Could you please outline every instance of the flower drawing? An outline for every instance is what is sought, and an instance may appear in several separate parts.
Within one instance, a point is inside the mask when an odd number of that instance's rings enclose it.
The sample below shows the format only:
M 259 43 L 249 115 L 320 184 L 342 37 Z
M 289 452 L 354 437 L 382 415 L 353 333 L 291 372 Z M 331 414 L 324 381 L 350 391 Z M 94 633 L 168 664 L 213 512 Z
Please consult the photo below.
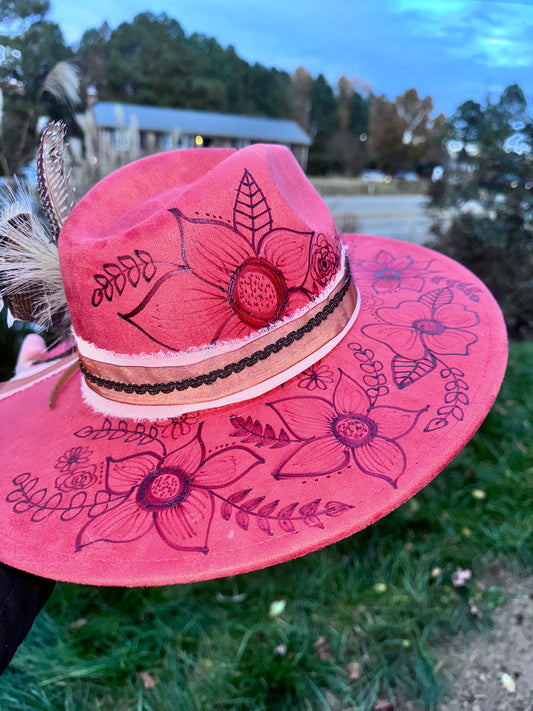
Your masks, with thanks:
M 87 447 L 78 446 L 70 449 L 58 458 L 55 468 L 63 472 L 71 471 L 87 464 L 93 452 Z
M 469 347 L 477 342 L 477 336 L 470 330 L 479 323 L 479 317 L 477 313 L 469 310 L 462 305 L 453 302 L 453 293 L 448 289 L 442 289 L 424 295 L 416 301 L 403 301 L 395 307 L 384 307 L 376 309 L 376 314 L 382 323 L 365 325 L 361 330 L 367 336 L 386 345 L 399 356 L 413 361 L 422 359 L 429 353 L 439 356 L 446 355 L 468 355 Z
M 160 434 L 162 438 L 177 439 L 189 435 L 198 423 L 198 417 L 196 413 L 185 413 L 185 414 L 169 419 L 162 425 Z
M 244 477 L 254 467 L 264 460 L 242 446 L 228 447 L 206 457 L 200 426 L 198 432 L 189 442 L 165 456 L 148 451 L 117 459 L 107 458 L 106 491 L 114 497 L 123 497 L 118 504 L 90 520 L 78 534 L 77 549 L 99 541 L 112 542 L 130 542 L 155 533 L 170 547 L 177 550 L 207 553 L 209 531 L 214 512 L 214 496 L 212 491 L 228 487 Z
M 322 288 L 338 273 L 340 265 L 340 242 L 337 236 L 333 239 L 322 234 L 318 234 L 315 239 L 312 247 L 310 259 L 311 273 L 316 287 Z
M 328 475 L 353 464 L 364 474 L 383 479 L 395 487 L 406 466 L 405 453 L 397 441 L 411 431 L 422 411 L 414 411 L 388 406 L 373 406 L 365 390 L 354 380 L 339 369 L 339 376 L 331 401 L 321 397 L 292 397 L 270 403 L 292 435 L 303 442 L 282 463 L 275 475 L 279 478 Z
M 68 492 L 86 489 L 92 486 L 97 482 L 96 465 L 86 465 L 76 469 L 66 470 L 59 476 L 55 479 L 55 486 L 59 491 Z
M 429 263 L 417 263 L 409 256 L 394 257 L 389 251 L 381 250 L 373 260 L 367 260 L 357 263 L 361 271 L 357 278 L 359 284 L 371 286 L 376 293 L 386 293 L 398 290 L 399 288 L 412 290 L 420 292 L 424 285 L 424 272 L 428 269 Z
M 308 368 L 298 375 L 298 387 L 311 391 L 316 389 L 321 390 L 326 390 L 329 385 L 333 383 L 334 379 L 334 374 L 331 368 L 326 365 L 320 363 L 319 361 Z
M 175 350 L 190 348 L 191 343 L 197 345 L 246 337 L 292 314 L 311 300 L 337 273 L 340 262 L 340 243 L 337 236 L 329 238 L 321 235 L 314 239 L 314 232 L 275 227 L 268 201 L 249 172 L 245 170 L 237 191 L 231 224 L 221 218 L 187 216 L 178 208 L 171 208 L 179 229 L 184 266 L 176 267 L 159 278 L 139 305 L 132 312 L 120 315 L 158 343 Z M 176 293 L 180 297 L 177 307 Z

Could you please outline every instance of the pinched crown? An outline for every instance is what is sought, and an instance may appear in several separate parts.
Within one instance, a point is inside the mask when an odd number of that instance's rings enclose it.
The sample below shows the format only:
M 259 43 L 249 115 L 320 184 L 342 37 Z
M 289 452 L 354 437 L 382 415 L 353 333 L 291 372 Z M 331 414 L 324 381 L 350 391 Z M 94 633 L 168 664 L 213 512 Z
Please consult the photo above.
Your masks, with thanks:
M 358 300 L 330 213 L 287 149 L 274 146 L 253 146 L 238 152 L 206 149 L 163 154 L 131 164 L 98 184 L 74 209 L 61 233 L 60 248 L 66 291 L 86 386 L 99 397 L 93 405 L 99 409 L 100 397 L 129 406 L 173 407 L 182 412 L 255 396 L 292 377 L 333 347 L 355 318 Z
M 63 271 L 75 333 L 83 340 L 104 349 L 123 354 L 143 354 L 161 351 L 178 352 L 250 337 L 312 305 L 313 301 L 342 271 L 341 246 L 331 217 L 288 151 L 275 147 L 255 147 L 238 153 L 216 152 L 220 161 L 211 166 L 192 184 L 174 186 L 173 161 L 199 160 L 199 150 L 162 155 L 134 163 L 103 182 L 75 208 L 61 236 Z M 134 182 L 137 192 L 139 181 L 146 182 L 144 199 L 132 206 L 129 185 Z M 285 181 L 296 178 L 285 195 L 275 178 L 281 167 Z M 155 192 L 150 183 L 154 171 L 165 170 L 169 182 L 163 187 L 159 174 Z M 302 207 L 302 190 L 308 202 Z M 271 171 L 274 154 L 276 171 Z

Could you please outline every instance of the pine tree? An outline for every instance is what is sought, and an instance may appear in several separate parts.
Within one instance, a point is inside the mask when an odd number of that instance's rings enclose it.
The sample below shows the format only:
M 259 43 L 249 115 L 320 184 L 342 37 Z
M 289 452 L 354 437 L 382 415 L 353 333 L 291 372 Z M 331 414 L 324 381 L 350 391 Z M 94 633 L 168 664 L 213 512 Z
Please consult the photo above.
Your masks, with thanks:
M 451 146 L 455 152 L 444 173 L 443 179 L 433 184 L 431 202 L 437 216 L 433 228 L 435 238 L 431 245 L 461 262 L 485 282 L 501 306 L 510 337 L 516 339 L 533 336 L 533 122 L 523 93 L 517 85 L 506 88 L 497 101 L 488 101 L 484 106 L 472 101 L 465 102 L 456 111 L 449 122 L 453 140 Z

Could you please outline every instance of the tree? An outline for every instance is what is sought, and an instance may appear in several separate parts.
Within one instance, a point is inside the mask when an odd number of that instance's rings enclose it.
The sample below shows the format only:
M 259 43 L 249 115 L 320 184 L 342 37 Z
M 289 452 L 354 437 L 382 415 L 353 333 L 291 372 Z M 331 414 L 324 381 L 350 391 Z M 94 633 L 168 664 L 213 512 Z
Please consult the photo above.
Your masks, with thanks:
M 111 28 L 106 22 L 98 28 L 88 29 L 83 35 L 80 42 L 77 55 L 82 72 L 85 84 L 93 86 L 97 88 L 100 99 L 108 99 L 107 86 L 107 66 L 109 55 L 109 42 L 111 35 Z
M 232 112 L 246 114 L 253 112 L 253 106 L 247 91 L 247 86 L 249 79 L 249 65 L 242 59 L 238 55 L 231 44 L 224 52 L 224 60 L 220 65 L 221 77 L 226 88 L 227 102 L 227 111 Z
M 336 173 L 344 175 L 359 175 L 366 165 L 368 157 L 367 152 L 367 144 L 351 131 L 347 129 L 337 131 L 328 138 L 326 142 L 326 147 L 324 155 L 327 160 L 328 169 Z
M 275 118 L 284 118 L 291 116 L 291 105 L 289 95 L 290 77 L 288 73 L 273 68 L 269 70 L 256 62 L 250 69 L 248 94 L 254 107 L 254 113 Z
M 0 87 L 4 96 L 0 143 L 0 161 L 4 174 L 15 174 L 33 156 L 37 141 L 35 133 L 38 116 L 58 110 L 57 99 L 51 91 L 51 84 L 45 80 L 56 63 L 72 58 L 72 50 L 66 45 L 61 31 L 57 24 L 48 22 L 45 17 L 49 9 L 49 3 L 36 0 L 15 0 L 11 2 L 2 0 L 0 4 L 2 21 L 2 32 L 0 36 L 0 44 L 4 57 L 0 71 Z
M 427 177 L 431 177 L 434 167 L 441 166 L 446 162 L 447 154 L 446 145 L 450 137 L 448 123 L 445 116 L 442 112 L 432 120 L 427 141 L 421 147 L 419 158 L 418 170 L 420 174 Z
M 518 86 L 512 85 L 503 92 L 498 101 L 488 101 L 485 106 L 469 101 L 460 106 L 450 120 L 450 131 L 455 140 L 456 156 L 447 167 L 443 179 L 434 185 L 432 192 L 432 205 L 436 215 L 433 246 L 463 263 L 483 280 L 497 299 L 503 311 L 510 337 L 520 338 L 533 336 L 533 120 L 528 112 L 524 95 Z M 465 209 L 467 203 L 476 206 L 476 210 Z
M 398 96 L 395 101 L 398 115 L 402 119 L 404 126 L 404 131 L 402 139 L 403 143 L 407 145 L 411 144 L 416 145 L 427 141 L 429 131 L 430 115 L 433 110 L 433 100 L 428 96 L 421 100 L 415 88 L 407 90 L 403 95 Z
M 413 170 L 426 173 L 444 157 L 445 123 L 443 115 L 432 119 L 433 102 L 430 96 L 421 99 L 415 89 L 409 89 L 392 102 L 383 97 L 372 97 L 370 101 L 370 115 L 368 120 L 371 152 L 370 159 L 379 169 L 392 174 L 399 170 Z
M 349 130 L 352 116 L 352 108 L 354 100 L 355 92 L 353 85 L 347 78 L 346 76 L 341 76 L 337 83 L 337 109 L 339 124 L 339 128 L 342 130 Z
M 185 41 L 185 34 L 179 23 L 164 14 L 158 16 L 148 12 L 137 15 L 130 23 L 124 22 L 113 31 L 107 44 L 108 57 L 106 75 L 106 84 L 110 99 L 162 106 L 173 106 L 186 105 L 186 100 L 190 87 L 190 81 L 194 61 Z
M 388 101 L 384 96 L 373 98 L 370 108 L 369 127 L 370 159 L 378 169 L 388 173 L 392 173 L 404 167 L 406 151 L 403 139 L 405 128 L 405 124 L 398 112 L 398 108 L 394 102 Z
M 432 120 L 433 100 L 429 95 L 423 98 L 418 96 L 416 89 L 409 89 L 404 94 L 397 97 L 395 101 L 398 113 L 404 124 L 404 130 L 402 142 L 405 147 L 404 151 L 405 161 L 404 168 L 429 173 L 431 168 L 440 163 L 445 158 L 444 141 L 446 136 L 445 125 L 445 117 L 441 114 Z
M 357 91 L 354 92 L 352 103 L 349 127 L 363 142 L 367 140 L 369 129 L 369 98 L 364 98 L 362 94 Z
M 258 114 L 276 117 L 288 117 L 292 114 L 289 93 L 290 78 L 287 73 L 273 68 L 269 69 L 259 64 L 250 65 L 238 57 L 232 45 L 225 49 L 213 38 L 197 33 L 187 37 L 179 22 L 165 14 L 157 15 L 147 12 L 136 16 L 133 21 L 123 23 L 107 37 L 104 32 L 86 34 L 81 43 L 80 56 L 91 58 L 93 71 L 89 76 L 101 96 L 114 100 L 153 105 L 237 113 Z M 98 57 L 105 58 L 96 66 Z
M 293 109 L 293 117 L 305 131 L 310 132 L 310 114 L 311 104 L 310 93 L 313 82 L 312 76 L 303 66 L 299 66 L 292 75 L 289 91 Z
M 319 74 L 313 82 L 310 92 L 310 120 L 311 136 L 313 140 L 309 153 L 308 167 L 310 172 L 318 174 L 326 172 L 331 166 L 327 153 L 327 144 L 328 140 L 338 128 L 337 102 L 333 90 L 323 75 Z
M 341 76 L 337 83 L 337 129 L 327 137 L 325 144 L 324 159 L 328 164 L 328 169 L 344 175 L 358 175 L 365 166 L 367 161 L 367 149 L 366 138 L 368 111 L 368 107 L 361 95 L 356 92 L 353 81 L 348 80 L 345 76 Z

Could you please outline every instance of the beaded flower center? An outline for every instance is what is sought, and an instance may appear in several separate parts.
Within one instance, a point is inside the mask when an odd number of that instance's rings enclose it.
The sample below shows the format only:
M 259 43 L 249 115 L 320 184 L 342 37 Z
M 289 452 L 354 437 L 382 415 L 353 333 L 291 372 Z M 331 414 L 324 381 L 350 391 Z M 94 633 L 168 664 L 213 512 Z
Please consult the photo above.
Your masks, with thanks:
M 190 489 L 189 479 L 186 474 L 177 469 L 169 467 L 165 467 L 155 471 L 144 479 L 137 492 L 137 502 L 139 506 L 147 510 L 155 510 L 177 505 L 186 497 Z
M 365 416 L 359 415 L 350 415 L 337 418 L 333 424 L 333 431 L 338 440 L 343 444 L 350 447 L 359 447 L 371 441 L 376 436 L 376 426 L 374 422 Z
M 231 279 L 228 292 L 229 296 L 229 302 L 233 310 L 242 321 L 251 327 L 260 328 L 270 325 L 280 318 L 287 306 L 288 292 L 284 278 L 280 271 L 267 260 L 258 258 L 250 258 L 237 269 Z
M 438 335 L 444 332 L 445 328 L 440 322 L 430 319 L 421 319 L 414 322 L 413 327 L 422 333 L 434 335 Z
M 400 279 L 402 275 L 400 271 L 387 269 L 382 269 L 384 270 L 377 271 L 375 276 L 380 279 L 396 280 Z

